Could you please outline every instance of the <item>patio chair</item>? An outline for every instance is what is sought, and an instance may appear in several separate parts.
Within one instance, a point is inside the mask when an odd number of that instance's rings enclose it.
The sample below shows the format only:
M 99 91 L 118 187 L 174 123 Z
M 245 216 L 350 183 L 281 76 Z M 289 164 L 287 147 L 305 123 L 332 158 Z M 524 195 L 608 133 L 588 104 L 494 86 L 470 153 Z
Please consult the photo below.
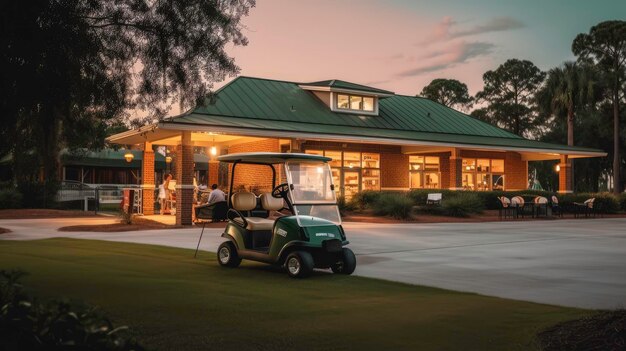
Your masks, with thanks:
M 525 218 L 527 205 L 523 197 L 519 196 L 514 196 L 511 200 L 511 205 L 516 208 L 516 218 L 518 218 L 521 214 L 522 218 Z
M 226 214 L 228 210 L 227 201 L 223 201 L 210 204 L 197 205 L 194 209 L 195 211 L 195 216 L 196 220 L 208 221 L 215 222 L 220 221 L 224 221 L 227 219 Z
M 442 200 L 442 193 L 430 193 L 427 195 L 427 199 L 426 204 L 429 205 L 440 205 Z
M 222 201 L 211 204 L 198 205 L 194 207 L 196 221 L 202 220 L 202 229 L 194 256 L 196 258 L 200 243 L 205 229 L 206 223 L 210 221 L 211 223 L 219 221 L 223 221 L 227 219 L 228 206 L 226 201 Z
M 499 212 L 499 216 L 500 220 L 505 219 L 509 216 L 512 218 L 516 217 L 517 208 L 516 208 L 511 205 L 511 201 L 509 198 L 502 196 L 503 197 L 498 197 L 500 204 Z
M 559 200 L 554 194 L 551 198 L 551 204 L 552 214 L 554 215 L 558 215 L 559 217 L 563 217 L 563 208 L 560 206 L 559 201 Z
M 582 203 L 574 202 L 575 216 L 575 218 L 577 218 L 582 215 L 584 215 L 586 219 L 587 218 L 592 215 L 595 217 L 596 213 L 594 210 L 594 206 L 595 198 L 591 198 L 586 200 Z
M 547 217 L 548 215 L 548 199 L 544 197 L 540 196 L 536 196 L 534 200 L 533 216 L 538 217 L 543 214 L 543 215 Z

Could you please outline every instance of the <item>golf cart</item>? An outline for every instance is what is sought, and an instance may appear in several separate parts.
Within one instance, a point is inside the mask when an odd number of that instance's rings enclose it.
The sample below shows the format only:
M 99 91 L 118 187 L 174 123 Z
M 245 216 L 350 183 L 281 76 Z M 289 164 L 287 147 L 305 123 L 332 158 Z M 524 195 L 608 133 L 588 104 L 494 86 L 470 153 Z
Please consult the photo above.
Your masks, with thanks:
M 356 259 L 354 253 L 348 248 L 343 247 L 348 243 L 342 227 L 329 165 L 330 158 L 314 155 L 290 153 L 241 153 L 219 156 L 218 161 L 232 163 L 228 204 L 228 223 L 222 236 L 227 240 L 219 246 L 217 253 L 219 265 L 226 267 L 237 267 L 244 259 L 284 266 L 290 276 L 299 278 L 309 276 L 315 268 L 329 269 L 338 274 L 351 274 L 356 268 Z M 273 191 L 261 194 L 258 198 L 254 193 L 245 191 L 233 192 L 233 186 L 238 165 L 267 165 L 271 170 Z M 280 166 L 282 178 L 287 181 L 277 185 L 277 165 Z

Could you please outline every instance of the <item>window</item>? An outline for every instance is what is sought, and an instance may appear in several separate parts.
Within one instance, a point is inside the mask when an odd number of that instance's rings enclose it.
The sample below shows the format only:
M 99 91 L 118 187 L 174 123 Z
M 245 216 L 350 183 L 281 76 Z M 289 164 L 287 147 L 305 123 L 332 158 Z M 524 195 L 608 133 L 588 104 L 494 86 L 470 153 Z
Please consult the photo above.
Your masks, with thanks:
M 371 112 L 375 112 L 376 108 L 376 102 L 374 97 L 368 96 L 353 95 L 343 94 L 336 94 L 336 107 L 338 110 L 359 111 Z
M 362 190 L 380 190 L 380 154 L 376 153 L 362 153 Z
M 464 189 L 471 190 L 487 191 L 488 190 L 504 190 L 504 160 L 500 159 L 473 159 L 463 158 L 462 163 L 462 185 Z
M 380 154 L 376 153 L 358 152 L 348 152 L 324 150 L 305 150 L 307 154 L 323 155 L 333 159 L 329 163 L 331 167 L 331 173 L 336 192 L 338 196 L 343 196 L 348 200 L 357 193 L 364 190 L 380 190 Z
M 347 95 L 343 95 L 339 94 L 338 96 L 337 94 L 337 108 L 342 109 L 348 109 L 350 108 L 349 103 L 349 96 Z
M 440 160 L 439 157 L 427 156 L 409 156 L 409 172 L 410 188 L 441 188 Z
M 374 98 L 372 97 L 363 97 L 363 110 L 366 111 L 373 112 L 374 110 Z
M 350 96 L 350 109 L 355 110 L 362 110 L 362 97 L 360 96 Z

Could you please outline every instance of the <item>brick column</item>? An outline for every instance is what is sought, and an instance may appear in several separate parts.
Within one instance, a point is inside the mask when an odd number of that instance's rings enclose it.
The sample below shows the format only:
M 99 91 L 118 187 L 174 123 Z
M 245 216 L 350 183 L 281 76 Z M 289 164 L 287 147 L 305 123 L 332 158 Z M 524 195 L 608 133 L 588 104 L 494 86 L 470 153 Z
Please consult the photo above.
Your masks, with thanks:
M 182 133 L 181 144 L 177 146 L 176 159 L 176 173 L 175 177 L 176 181 L 176 225 L 192 225 L 193 185 L 193 172 L 194 168 L 193 149 L 193 145 L 191 141 L 191 132 L 186 131 Z
M 449 161 L 449 173 L 450 177 L 449 184 L 449 190 L 463 190 L 462 183 L 462 159 L 460 155 L 460 151 L 456 149 L 453 149 L 450 156 Z
M 152 144 L 146 141 L 143 146 L 142 169 L 141 168 L 142 180 L 142 197 L 143 215 L 154 215 L 154 204 L 155 174 L 154 165 L 155 167 L 155 156 L 152 148 Z
M 559 174 L 559 188 L 558 193 L 573 193 L 572 168 L 571 163 L 567 155 L 561 156 L 561 162 L 557 165 L 560 167 Z
M 219 161 L 215 160 L 210 160 L 208 164 L 208 173 L 207 186 L 210 188 L 212 184 L 217 184 L 219 185 L 218 179 L 219 165 Z

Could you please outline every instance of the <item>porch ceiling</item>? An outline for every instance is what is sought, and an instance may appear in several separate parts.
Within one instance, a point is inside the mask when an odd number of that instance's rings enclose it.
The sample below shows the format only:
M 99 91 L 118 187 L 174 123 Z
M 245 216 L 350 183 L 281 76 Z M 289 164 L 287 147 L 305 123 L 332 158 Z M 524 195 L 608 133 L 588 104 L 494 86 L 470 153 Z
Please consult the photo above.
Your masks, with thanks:
M 107 138 L 108 142 L 113 144 L 132 145 L 142 144 L 148 142 L 154 144 L 168 146 L 174 146 L 180 144 L 182 139 L 182 132 L 178 130 L 160 128 L 158 124 L 154 124 L 145 127 L 117 134 Z M 191 136 L 191 140 L 195 146 L 229 145 L 235 143 L 248 142 L 262 139 L 263 138 L 251 137 L 242 135 L 228 134 L 219 132 L 201 131 L 192 131 Z

